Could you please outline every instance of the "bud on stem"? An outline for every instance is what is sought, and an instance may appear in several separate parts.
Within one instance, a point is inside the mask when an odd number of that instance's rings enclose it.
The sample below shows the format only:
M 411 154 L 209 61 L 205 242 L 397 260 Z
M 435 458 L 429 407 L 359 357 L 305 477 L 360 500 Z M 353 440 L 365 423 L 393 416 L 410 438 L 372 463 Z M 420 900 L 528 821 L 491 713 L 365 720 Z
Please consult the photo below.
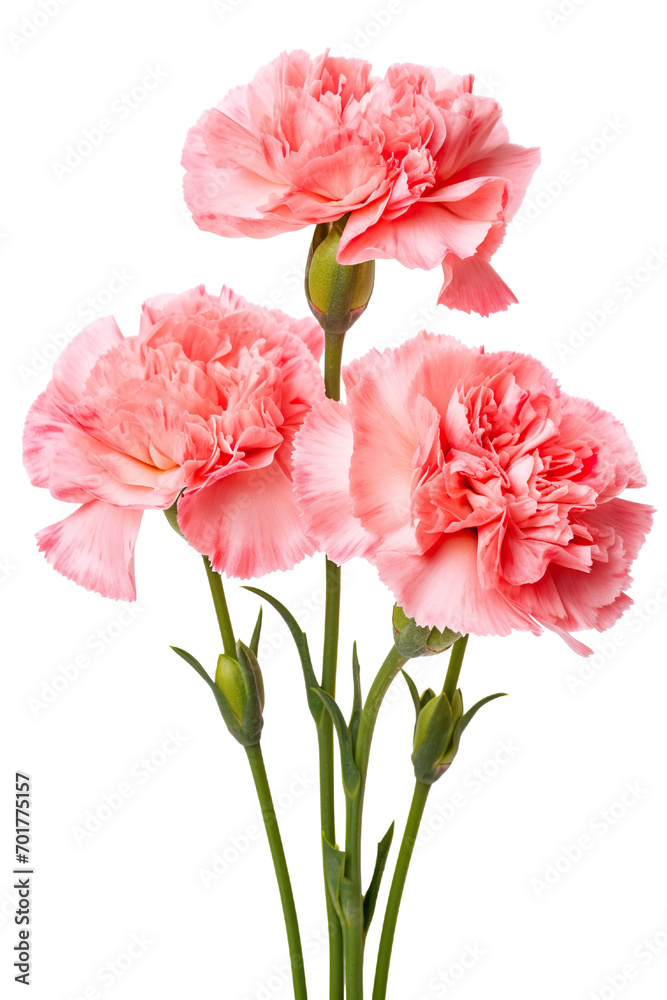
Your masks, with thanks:
M 305 292 L 311 310 L 327 334 L 344 335 L 365 310 L 372 294 L 374 284 L 375 264 L 374 260 L 352 265 L 341 265 L 337 260 L 339 244 L 348 215 L 334 222 L 319 224 L 315 230 L 308 257 L 305 279 Z
M 225 709 L 223 716 L 230 732 L 238 742 L 247 747 L 259 743 L 263 722 L 264 692 L 263 680 L 257 659 L 252 650 L 239 641 L 236 645 L 236 658 L 226 654 L 219 655 L 215 678 L 215 684 L 222 696 Z

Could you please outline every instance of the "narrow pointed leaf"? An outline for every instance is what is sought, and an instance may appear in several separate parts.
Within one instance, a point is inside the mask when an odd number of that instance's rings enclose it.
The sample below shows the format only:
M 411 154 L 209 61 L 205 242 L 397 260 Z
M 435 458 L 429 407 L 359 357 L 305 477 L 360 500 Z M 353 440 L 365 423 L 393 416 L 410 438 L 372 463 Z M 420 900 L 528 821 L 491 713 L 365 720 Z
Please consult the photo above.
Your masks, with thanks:
M 394 832 L 394 823 L 392 823 L 387 833 L 378 845 L 375 867 L 372 878 L 364 898 L 364 935 L 368 932 L 375 910 L 380 887 L 392 841 Z
M 214 681 L 205 669 L 196 658 L 181 648 L 174 646 L 169 646 L 172 650 L 189 664 L 211 687 L 215 687 Z
M 306 635 L 300 628 L 297 621 L 284 605 L 271 595 L 261 589 L 249 586 L 243 588 L 266 600 L 276 610 L 286 623 L 295 643 L 300 658 L 304 676 L 309 707 L 312 715 L 318 725 L 322 715 L 323 705 L 314 692 L 319 686 L 313 668 Z
M 353 750 L 356 751 L 356 747 L 357 737 L 363 704 L 360 675 L 360 666 L 358 658 L 356 641 L 353 645 L 353 679 L 354 687 L 353 708 L 349 726 Z
M 232 709 L 221 691 L 202 665 L 188 652 L 178 647 L 171 646 L 172 650 L 189 664 L 209 686 L 215 698 L 219 710 L 228 729 L 237 740 L 245 745 L 245 741 L 241 732 L 239 723 Z
M 416 684 L 405 670 L 402 670 L 401 672 L 408 686 L 409 691 L 413 701 L 417 718 L 421 709 L 420 698 Z
M 321 688 L 314 689 L 329 714 L 337 733 L 340 747 L 343 781 L 347 795 L 352 796 L 357 792 L 360 782 L 360 774 L 355 762 L 350 731 L 346 723 L 340 708 L 334 698 Z
M 464 714 L 456 727 L 452 740 L 450 748 L 447 753 L 445 759 L 449 761 L 453 760 L 458 750 L 462 734 L 479 710 L 486 704 L 501 697 L 507 696 L 506 693 L 498 693 L 484 697 Z
M 258 655 L 259 646 L 263 615 L 263 610 L 261 606 L 260 608 L 254 630 L 250 642 L 249 647 L 256 656 Z
M 498 693 L 484 697 L 464 714 L 459 723 L 461 734 L 465 730 L 474 717 L 481 708 L 488 703 L 501 697 L 507 696 L 507 693 Z
M 342 911 L 340 899 L 340 895 L 341 883 L 344 876 L 345 854 L 336 847 L 330 844 L 323 833 L 323 849 L 324 865 L 327 887 L 332 901 L 338 915 L 342 919 Z

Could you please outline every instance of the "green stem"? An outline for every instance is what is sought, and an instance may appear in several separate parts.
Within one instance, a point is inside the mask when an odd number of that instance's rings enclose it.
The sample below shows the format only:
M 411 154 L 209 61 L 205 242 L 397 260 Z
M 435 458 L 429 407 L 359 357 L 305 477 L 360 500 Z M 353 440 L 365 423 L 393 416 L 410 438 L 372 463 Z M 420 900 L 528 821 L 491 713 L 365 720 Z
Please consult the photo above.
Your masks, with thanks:
M 417 782 L 390 890 L 381 937 L 372 1000 L 385 1000 L 391 955 L 399 909 L 409 867 L 425 806 L 431 786 Z
M 279 888 L 288 939 L 295 1000 L 307 1000 L 307 990 L 300 934 L 293 893 L 282 842 L 260 745 L 256 744 L 245 748 L 252 773 L 261 808 Z
M 321 687 L 335 698 L 339 630 L 341 575 L 340 567 L 326 558 L 326 595 L 322 676 Z M 328 712 L 323 712 L 318 731 L 320 770 L 320 792 L 321 826 L 323 835 L 332 846 L 336 844 L 335 823 L 335 788 L 333 727 Z M 330 1000 L 344 1000 L 344 948 L 342 928 L 327 886 L 325 876 L 325 887 L 329 936 L 330 970 Z M 341 369 L 344 335 L 325 334 L 325 353 L 324 364 L 325 386 L 327 396 L 336 400 L 340 399 Z
M 293 979 L 295 1000 L 307 1000 L 304 964 L 298 922 L 290 879 L 282 842 L 263 759 L 260 743 L 245 748 L 248 758 L 260 804 L 280 892 L 288 939 Z M 212 596 L 225 654 L 236 658 L 235 636 L 220 574 L 213 570 L 209 558 L 205 555 L 203 559 Z
M 394 646 L 380 668 L 370 689 L 361 714 L 357 739 L 356 752 L 356 762 L 361 774 L 363 784 L 366 776 L 373 733 L 382 702 L 389 688 L 407 660 L 400 655 Z
M 342 357 L 345 335 L 325 332 L 324 375 L 326 397 L 336 400 L 340 400 L 341 374 Z
M 361 876 L 361 827 L 363 803 L 363 782 L 354 796 L 348 796 L 346 815 L 346 847 L 345 876 L 349 883 L 343 908 L 344 918 L 344 927 L 346 1000 L 363 1000 L 364 922 Z
M 443 691 L 451 705 L 457 686 L 469 637 L 467 634 L 455 642 L 452 649 Z
M 361 868 L 361 842 L 364 796 L 372 736 L 382 701 L 390 685 L 405 662 L 394 647 L 382 665 L 370 690 L 361 714 L 355 755 L 360 774 L 360 784 L 355 796 L 347 796 L 346 822 L 345 873 L 347 884 L 344 912 L 345 919 L 343 927 L 345 958 L 346 1000 L 363 1000 L 363 966 L 365 931 L 364 925 Z
M 335 792 L 334 737 L 332 723 L 328 713 L 323 711 L 318 730 L 321 824 L 322 834 L 331 845 L 336 844 L 335 823 Z M 325 632 L 323 657 L 322 688 L 335 698 L 339 621 L 340 567 L 326 558 L 326 587 Z M 344 1000 L 344 947 L 342 930 L 339 918 L 327 887 L 325 875 L 325 885 L 329 939 L 330 967 L 330 1000 Z
M 409 867 L 431 785 L 417 781 L 403 838 L 390 890 L 380 942 L 372 1000 L 385 1000 L 387 988 L 390 963 L 400 905 Z M 457 687 L 469 636 L 465 635 L 456 641 L 452 648 L 443 690 L 451 702 Z
M 234 658 L 236 657 L 236 646 L 234 632 L 231 621 L 221 578 L 219 574 L 213 570 L 209 558 L 204 554 L 203 559 L 212 596 L 225 654 Z

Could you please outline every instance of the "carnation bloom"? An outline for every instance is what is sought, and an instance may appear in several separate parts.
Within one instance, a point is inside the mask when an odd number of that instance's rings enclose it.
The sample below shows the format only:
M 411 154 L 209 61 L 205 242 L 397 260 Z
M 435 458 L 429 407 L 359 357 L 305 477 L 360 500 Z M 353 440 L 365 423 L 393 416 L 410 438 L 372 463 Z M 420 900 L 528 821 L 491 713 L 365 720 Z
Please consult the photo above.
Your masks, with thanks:
M 233 576 L 248 577 L 291 567 L 313 549 L 302 528 L 293 494 L 291 468 L 294 435 L 311 406 L 325 396 L 318 361 L 322 345 L 321 329 L 313 319 L 297 321 L 279 312 L 253 306 L 225 287 L 219 296 L 208 295 L 202 286 L 182 294 L 160 296 L 143 304 L 138 336 L 124 338 L 112 317 L 88 325 L 65 350 L 54 367 L 53 378 L 28 415 L 24 438 L 24 461 L 33 484 L 47 488 L 58 499 L 82 505 L 62 521 L 38 532 L 39 547 L 59 572 L 87 588 L 113 598 L 130 600 L 136 597 L 133 563 L 135 543 L 144 509 L 167 509 L 178 499 L 178 523 L 193 548 L 209 556 L 214 568 Z
M 541 632 L 541 625 L 560 633 L 578 653 L 591 652 L 568 634 L 579 629 L 608 629 L 631 603 L 624 590 L 630 581 L 629 570 L 651 525 L 653 508 L 618 497 L 626 489 L 646 485 L 636 454 L 622 424 L 590 402 L 564 394 L 542 364 L 527 355 L 468 348 L 453 339 L 422 333 L 394 351 L 372 352 L 344 369 L 347 404 L 323 400 L 308 415 L 295 444 L 295 489 L 311 535 L 337 563 L 361 554 L 371 560 L 405 612 L 421 625 L 479 634 L 507 634 L 514 629 Z
M 517 299 L 489 263 L 520 203 L 539 160 L 539 151 L 511 144 L 496 100 L 472 94 L 473 77 L 409 64 L 394 64 L 383 79 L 371 77 L 369 63 L 324 55 L 312 59 L 302 50 L 283 54 L 258 72 L 251 84 L 232 90 L 216 108 L 206 111 L 188 134 L 183 155 L 185 198 L 199 228 L 226 236 L 265 237 L 349 216 L 337 256 L 342 265 L 392 257 L 411 269 L 443 267 L 444 281 L 438 302 L 453 308 L 485 314 L 505 309 Z

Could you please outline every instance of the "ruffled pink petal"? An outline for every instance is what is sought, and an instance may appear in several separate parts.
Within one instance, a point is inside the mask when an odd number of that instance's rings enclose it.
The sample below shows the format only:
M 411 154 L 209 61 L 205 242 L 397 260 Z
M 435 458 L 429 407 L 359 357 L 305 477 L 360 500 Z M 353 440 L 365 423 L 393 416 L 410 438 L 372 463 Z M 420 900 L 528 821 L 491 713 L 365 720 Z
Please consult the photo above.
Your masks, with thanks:
M 63 520 L 41 530 L 37 535 L 39 548 L 58 572 L 82 586 L 112 599 L 131 601 L 136 599 L 134 568 L 134 549 L 143 511 L 125 509 L 94 500 L 83 505 Z
M 278 570 L 286 570 L 314 552 L 314 546 L 307 536 L 295 500 L 292 484 L 280 467 L 275 463 L 258 471 L 241 472 L 199 489 L 185 492 L 178 504 L 178 522 L 187 540 L 198 551 L 209 556 L 214 569 L 230 576 L 245 579 L 256 577 Z
M 26 421 L 23 437 L 23 462 L 33 486 L 48 488 L 54 454 L 58 454 L 67 426 L 67 419 L 60 404 L 55 401 L 53 392 L 49 389 L 41 394 L 35 401 L 29 411 Z M 73 502 L 84 502 L 89 499 L 84 490 Z
M 370 558 L 376 541 L 363 529 L 359 520 L 354 515 L 349 489 L 349 468 L 353 445 L 353 437 L 348 410 L 340 403 L 327 399 L 311 410 L 296 438 L 293 462 L 294 489 L 307 531 L 316 543 L 334 562 L 341 564 L 356 556 Z
M 303 227 L 304 223 L 280 218 L 264 214 L 259 207 L 265 204 L 278 190 L 276 183 L 248 170 L 242 164 L 218 168 L 212 161 L 206 146 L 204 134 L 210 112 L 205 112 L 197 124 L 189 131 L 183 152 L 182 164 L 186 171 L 183 181 L 184 197 L 196 224 L 203 230 L 213 232 L 223 236 L 251 236 L 257 238 L 265 238 Z
M 488 175 L 503 178 L 509 181 L 508 199 L 504 212 L 504 219 L 507 223 L 513 218 L 525 195 L 529 183 L 541 159 L 539 148 L 527 148 L 506 142 L 487 155 L 469 164 L 456 174 L 452 181 L 459 181 L 470 178 Z
M 464 258 L 472 255 L 488 233 L 492 221 L 462 218 L 453 212 L 450 206 L 421 202 L 414 205 L 398 218 L 390 220 L 382 218 L 357 235 L 354 214 L 345 228 L 337 256 L 340 263 L 350 264 L 372 259 L 395 259 L 408 268 L 432 269 L 440 264 L 447 253 L 452 252 Z
M 484 316 L 507 309 L 510 305 L 518 302 L 516 296 L 500 277 L 490 263 L 478 254 L 462 260 L 454 254 L 448 254 L 443 261 L 444 282 L 438 298 L 438 303 L 452 309 L 456 309 L 469 313 L 474 312 Z
M 84 328 L 63 351 L 53 367 L 53 380 L 63 399 L 69 402 L 77 402 L 85 390 L 87 379 L 99 358 L 122 342 L 124 338 L 113 317 L 109 316 L 95 321 Z
M 600 621 L 609 621 L 612 609 L 615 605 L 613 620 L 620 617 L 625 605 L 616 603 L 624 590 L 631 583 L 630 568 L 651 528 L 654 510 L 646 505 L 620 499 L 614 499 L 592 510 L 583 512 L 580 516 L 582 521 L 601 531 L 613 532 L 613 541 L 598 559 L 594 559 L 590 574 L 578 572 L 559 566 L 553 566 L 550 571 L 564 606 L 565 616 L 559 624 L 568 629 L 595 628 L 601 630 L 610 625 L 600 625 Z
M 562 393 L 561 399 L 561 413 L 560 436 L 564 445 L 569 445 L 578 450 L 583 442 L 589 446 L 595 457 L 580 479 L 595 487 L 603 500 L 619 495 L 625 488 L 638 488 L 646 485 L 646 478 L 642 470 L 636 450 L 623 424 L 609 412 L 602 410 L 589 401 Z
M 437 439 L 440 420 L 436 411 L 425 399 L 418 407 L 414 404 L 411 382 L 423 361 L 425 337 L 420 336 L 395 349 L 383 352 L 372 351 L 363 358 L 345 369 L 344 376 L 348 392 L 348 408 L 354 433 L 354 447 L 350 468 L 350 488 L 355 516 L 359 518 L 363 527 L 374 535 L 384 537 L 410 524 L 411 485 L 415 464 L 424 449 L 427 453 Z
M 528 630 L 539 633 L 539 626 L 528 614 L 496 590 L 486 590 L 482 587 L 477 570 L 477 537 L 475 531 L 466 530 L 444 537 L 442 542 L 429 553 L 421 555 L 407 555 L 402 551 L 378 549 L 375 562 L 382 580 L 391 590 L 408 615 L 415 618 L 418 624 L 480 635 L 509 635 L 513 629 Z

